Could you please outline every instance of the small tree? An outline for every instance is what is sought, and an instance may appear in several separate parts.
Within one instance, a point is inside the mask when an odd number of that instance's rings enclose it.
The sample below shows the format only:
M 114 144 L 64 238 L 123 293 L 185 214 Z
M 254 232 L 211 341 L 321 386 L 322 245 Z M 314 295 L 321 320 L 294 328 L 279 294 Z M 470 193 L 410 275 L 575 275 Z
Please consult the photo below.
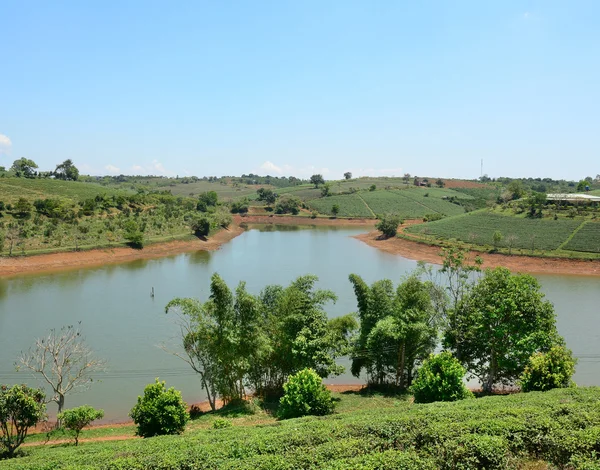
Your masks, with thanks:
M 53 394 L 51 401 L 57 402 L 59 414 L 63 409 L 66 395 L 73 392 L 87 389 L 93 383 L 93 374 L 105 370 L 105 361 L 93 357 L 91 349 L 87 345 L 79 327 L 70 326 L 63 327 L 59 330 L 53 329 L 44 337 L 36 339 L 34 346 L 26 353 L 21 352 L 16 364 L 17 370 L 23 367 L 42 377 L 43 381 L 51 387 Z
M 406 185 L 408 186 L 410 181 L 411 176 L 410 173 L 405 173 L 403 177 L 403 179 Z
M 45 417 L 45 396 L 42 390 L 30 388 L 25 385 L 15 385 L 11 387 L 3 385 L 0 388 L 0 444 L 6 448 L 8 457 L 13 457 L 16 449 L 22 444 L 26 437 L 29 428 L 38 424 Z
M 572 355 L 571 350 L 559 345 L 553 347 L 546 353 L 537 352 L 530 357 L 529 362 L 520 378 L 520 384 L 523 392 L 538 391 L 545 391 L 556 388 L 566 388 L 574 385 L 572 379 L 577 361 Z
M 210 220 L 206 217 L 193 217 L 190 221 L 190 227 L 196 236 L 201 237 L 205 237 L 209 235 L 210 229 Z
M 493 237 L 494 249 L 497 250 L 503 238 L 503 237 L 502 233 L 498 230 L 496 230 L 493 235 Z
M 143 396 L 139 396 L 136 404 L 131 410 L 130 415 L 137 427 L 137 434 L 143 437 L 151 437 L 159 435 L 174 434 L 181 434 L 184 430 L 189 418 L 185 403 L 181 397 L 181 393 L 172 387 L 167 389 L 164 381 L 161 383 L 157 377 L 155 384 L 148 384 L 145 388 Z
M 404 222 L 397 216 L 393 215 L 384 215 L 379 221 L 376 225 L 376 229 L 382 232 L 383 235 L 388 238 L 396 236 L 397 232 L 398 226 Z
M 463 381 L 466 371 L 460 363 L 450 352 L 444 351 L 437 355 L 431 354 L 429 358 L 425 360 L 422 366 L 417 372 L 417 376 L 412 384 L 411 391 L 414 395 L 415 403 L 428 403 L 438 401 L 454 401 L 472 397 L 474 396 L 465 386 Z
M 284 395 L 280 400 L 280 407 L 279 412 L 282 419 L 294 418 L 309 415 L 316 415 L 320 416 L 332 413 L 334 408 L 334 403 L 330 391 L 323 385 L 321 377 L 312 369 L 308 368 L 300 371 L 294 375 L 290 376 L 288 380 L 284 385 Z
M 318 188 L 320 184 L 324 184 L 326 182 L 321 174 L 314 174 L 316 175 L 312 175 L 310 179 L 310 182 L 315 185 L 315 188 Z
M 338 204 L 334 204 L 331 210 L 334 217 L 338 217 L 337 216 L 340 210 L 340 208 Z
M 141 249 L 144 245 L 144 236 L 138 224 L 135 220 L 128 220 L 124 225 L 124 230 L 125 232 L 123 236 L 125 240 L 127 240 L 129 245 L 134 248 Z
M 97 410 L 87 404 L 82 406 L 70 409 L 61 412 L 58 418 L 64 427 L 75 432 L 75 445 L 78 446 L 78 440 L 81 430 L 93 422 L 104 417 L 104 410 Z
M 344 177 L 346 180 L 350 180 L 352 177 L 352 173 L 350 172 L 346 172 L 344 173 Z
M 324 184 L 321 189 L 321 193 L 322 197 L 327 197 L 331 195 L 331 186 L 328 182 L 327 184 Z
M 54 173 L 55 178 L 65 180 L 71 180 L 76 181 L 79 176 L 79 171 L 70 159 L 68 159 L 56 166 Z
M 443 188 L 445 186 L 445 182 L 440 178 L 439 177 L 436 181 L 436 186 L 440 188 Z
M 275 212 L 278 214 L 285 214 L 290 213 L 294 215 L 298 214 L 301 203 L 300 199 L 294 196 L 287 196 L 279 199 L 275 207 Z

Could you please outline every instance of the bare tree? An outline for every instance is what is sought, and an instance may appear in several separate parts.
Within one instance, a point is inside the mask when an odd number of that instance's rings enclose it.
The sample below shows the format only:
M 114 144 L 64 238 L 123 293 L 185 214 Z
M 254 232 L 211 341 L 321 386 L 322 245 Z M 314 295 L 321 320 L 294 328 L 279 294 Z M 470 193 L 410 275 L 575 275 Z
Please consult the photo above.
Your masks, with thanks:
M 511 234 L 512 235 L 508 235 L 505 239 L 505 242 L 509 249 L 509 255 L 513 254 L 512 253 L 512 249 L 515 244 L 518 240 L 518 236 Z
M 94 382 L 92 377 L 94 373 L 105 371 L 106 364 L 104 360 L 94 358 L 91 350 L 86 343 L 79 326 L 75 327 L 70 325 L 62 327 L 60 330 L 52 329 L 45 337 L 37 338 L 34 345 L 26 352 L 21 353 L 15 365 L 18 371 L 22 368 L 27 369 L 39 376 L 52 388 L 53 395 L 49 402 L 55 402 L 58 406 L 58 414 L 63 410 L 66 395 L 70 393 L 85 390 Z

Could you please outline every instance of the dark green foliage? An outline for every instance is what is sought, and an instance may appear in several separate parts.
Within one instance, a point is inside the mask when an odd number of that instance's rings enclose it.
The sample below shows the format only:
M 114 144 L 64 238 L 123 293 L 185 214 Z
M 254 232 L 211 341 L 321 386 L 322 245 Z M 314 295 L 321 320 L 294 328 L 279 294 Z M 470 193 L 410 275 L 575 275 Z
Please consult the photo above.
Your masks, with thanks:
M 575 366 L 578 360 L 572 357 L 572 351 L 562 346 L 554 346 L 547 353 L 538 352 L 531 356 L 529 362 L 520 378 L 520 383 L 522 391 L 526 392 L 535 391 L 545 391 L 556 388 L 561 388 L 573 386 L 572 377 L 575 371 Z
M 287 382 L 283 386 L 284 390 L 284 394 L 280 401 L 279 413 L 282 419 L 294 418 L 309 415 L 315 415 L 320 416 L 332 413 L 334 408 L 334 403 L 330 391 L 323 385 L 321 377 L 312 369 L 304 369 L 289 377 Z
M 38 165 L 32 160 L 24 158 L 13 161 L 11 169 L 15 174 L 15 176 L 20 177 L 31 178 L 35 178 Z
M 331 211 L 334 217 L 338 217 L 337 216 L 340 210 L 339 205 L 335 204 L 332 207 Z
M 257 200 L 262 201 L 263 201 L 268 204 L 271 205 L 275 203 L 278 197 L 277 193 L 275 193 L 272 189 L 264 188 L 259 188 L 257 191 Z
M 75 166 L 71 160 L 69 159 L 56 166 L 54 173 L 55 178 L 63 180 L 69 180 L 76 181 L 79 176 L 79 170 Z
M 537 352 L 544 352 L 562 341 L 556 330 L 554 309 L 551 303 L 545 300 L 538 281 L 530 275 L 511 274 L 507 268 L 497 268 L 487 272 L 449 315 L 449 327 L 446 332 L 444 343 L 466 367 L 469 372 L 481 380 L 484 391 L 491 392 L 494 384 L 513 384 L 524 371 L 531 355 Z
M 375 186 L 377 185 L 373 184 L 369 187 L 369 191 L 375 191 L 377 187 Z
M 300 199 L 294 196 L 285 196 L 280 198 L 277 203 L 275 207 L 275 212 L 278 214 L 291 214 L 296 215 L 299 213 L 299 209 L 301 205 Z
M 310 179 L 310 182 L 315 185 L 315 188 L 318 188 L 320 184 L 324 184 L 326 182 L 321 174 L 314 174 L 316 175 L 312 175 Z
M 383 236 L 388 237 L 392 237 L 396 236 L 397 232 L 398 226 L 404 222 L 397 216 L 393 215 L 384 215 L 379 221 L 376 225 L 377 230 L 382 232 Z
M 403 389 L 411 384 L 416 365 L 433 351 L 437 342 L 437 315 L 433 307 L 431 295 L 434 291 L 434 286 L 429 282 L 423 282 L 415 275 L 407 277 L 395 290 L 392 282 L 386 279 L 375 282 L 370 288 L 358 275 L 352 274 L 349 278 L 353 286 L 357 300 L 360 323 L 360 330 L 352 356 L 352 374 L 358 377 L 364 369 L 370 385 L 382 386 L 391 385 Z
M 75 445 L 78 446 L 78 439 L 82 429 L 90 424 L 94 421 L 103 418 L 104 414 L 104 410 L 98 410 L 88 405 L 84 405 L 82 406 L 65 410 L 58 415 L 58 419 L 63 427 L 74 432 L 75 436 Z
M 129 219 L 124 224 L 124 238 L 128 241 L 129 245 L 135 248 L 139 249 L 143 248 L 144 244 L 144 236 L 138 224 L 135 220 Z
M 24 217 L 28 216 L 31 212 L 32 210 L 32 206 L 30 202 L 26 199 L 24 198 L 19 198 L 17 202 L 14 206 L 14 210 L 15 214 L 16 215 L 20 217 Z
M 211 226 L 210 219 L 204 216 L 199 217 L 195 217 L 191 218 L 190 223 L 190 227 L 196 236 L 205 237 L 209 234 Z
M 245 201 L 240 201 L 231 203 L 231 213 L 234 214 L 245 214 L 249 211 L 248 202 L 244 200 Z
M 464 377 L 466 372 L 458 360 L 452 356 L 451 352 L 443 352 L 437 355 L 430 355 L 419 369 L 411 387 L 411 391 L 414 395 L 415 403 L 427 403 L 439 401 L 454 401 L 463 399 L 473 397 L 472 393 L 467 389 L 463 382 Z
M 139 396 L 136 405 L 132 408 L 130 415 L 137 427 L 137 434 L 143 437 L 150 437 L 168 434 L 180 434 L 184 431 L 185 426 L 189 419 L 189 415 L 186 408 L 186 404 L 182 400 L 181 393 L 172 387 L 167 389 L 164 381 L 161 383 L 157 378 L 155 384 L 148 384 L 145 388 L 143 396 Z
M 45 417 L 45 396 L 42 390 L 31 388 L 25 385 L 14 385 L 11 387 L 4 385 L 0 385 L 0 456 L 3 449 L 9 457 L 13 457 L 16 450 L 23 442 L 30 428 L 38 424 Z
M 214 208 L 217 204 L 218 200 L 218 194 L 214 191 L 208 191 L 200 194 L 198 198 L 198 202 L 196 207 L 198 211 L 205 212 L 209 211 L 210 208 Z

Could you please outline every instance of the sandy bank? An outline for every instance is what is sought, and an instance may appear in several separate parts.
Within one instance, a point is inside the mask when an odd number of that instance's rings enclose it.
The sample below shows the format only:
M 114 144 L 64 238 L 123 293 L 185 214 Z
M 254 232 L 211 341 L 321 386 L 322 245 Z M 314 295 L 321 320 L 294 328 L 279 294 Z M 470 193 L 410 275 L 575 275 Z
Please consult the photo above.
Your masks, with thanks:
M 600 260 L 575 260 L 556 258 L 544 258 L 510 255 L 478 253 L 480 257 L 484 260 L 483 267 L 488 268 L 503 266 L 514 272 L 537 274 L 556 274 L 577 275 L 600 276 Z M 428 245 L 399 238 L 394 238 L 379 240 L 380 232 L 373 231 L 365 234 L 356 235 L 355 238 L 371 246 L 386 252 L 402 256 L 409 259 L 423 261 L 440 265 L 440 247 Z
M 195 239 L 189 240 L 176 240 L 160 243 L 151 244 L 140 250 L 125 247 L 121 247 L 75 252 L 65 252 L 22 257 L 0 258 L 0 277 L 6 277 L 30 273 L 58 271 L 77 268 L 98 266 L 126 262 L 141 259 L 154 259 L 181 253 L 205 250 L 210 251 L 218 249 L 222 245 L 245 231 L 237 225 L 231 225 L 228 230 L 223 230 L 206 240 Z
M 378 220 L 370 219 L 360 219 L 356 218 L 350 219 L 324 218 L 296 217 L 292 216 L 246 215 L 248 216 L 235 216 L 233 221 L 237 224 L 256 224 L 307 225 L 330 226 L 364 226 L 373 227 Z

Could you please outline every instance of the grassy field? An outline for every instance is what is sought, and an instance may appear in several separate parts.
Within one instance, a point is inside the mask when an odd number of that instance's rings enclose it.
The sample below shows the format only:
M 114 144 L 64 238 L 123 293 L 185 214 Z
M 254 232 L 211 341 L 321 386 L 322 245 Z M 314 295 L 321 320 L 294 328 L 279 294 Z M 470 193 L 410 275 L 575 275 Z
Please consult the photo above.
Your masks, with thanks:
M 310 208 L 316 210 L 320 213 L 324 214 L 333 215 L 332 207 L 337 204 L 340 210 L 338 215 L 344 217 L 362 217 L 371 218 L 375 216 L 358 193 L 345 195 L 335 196 L 311 200 L 309 204 Z
M 0 461 L 0 468 L 28 470 L 72 469 L 151 469 L 155 470 L 198 469 L 386 469 L 390 468 L 413 469 L 542 469 L 561 468 L 597 470 L 600 445 L 600 388 L 574 388 L 545 392 L 488 397 L 452 403 L 413 404 L 404 398 L 363 396 L 356 393 L 336 394 L 338 413 L 328 417 L 311 417 L 277 422 L 262 411 L 243 415 L 211 413 L 191 423 L 184 435 L 122 441 L 84 442 L 77 447 L 71 444 L 49 445 L 24 448 L 23 457 Z M 233 427 L 213 430 L 209 425 L 217 416 L 229 418 Z
M 434 222 L 407 228 L 406 232 L 447 240 L 454 239 L 477 245 L 494 246 L 493 234 L 498 230 L 504 238 L 500 243 L 500 247 L 507 247 L 510 242 L 513 248 L 519 249 L 554 250 L 558 249 L 583 222 L 580 218 L 573 219 L 561 218 L 557 220 L 547 219 L 530 219 L 490 212 L 483 210 Z
M 564 247 L 564 249 L 574 251 L 587 252 L 600 253 L 600 222 L 596 222 L 588 221 L 578 230 Z
M 82 201 L 89 198 L 93 198 L 97 195 L 105 195 L 109 197 L 123 195 L 132 194 L 132 191 L 114 187 L 109 187 L 94 183 L 88 183 L 73 181 L 65 181 L 49 179 L 8 178 L 0 178 L 0 200 L 7 204 L 15 202 L 22 197 L 30 201 L 37 199 L 50 198 L 65 198 L 77 201 Z

